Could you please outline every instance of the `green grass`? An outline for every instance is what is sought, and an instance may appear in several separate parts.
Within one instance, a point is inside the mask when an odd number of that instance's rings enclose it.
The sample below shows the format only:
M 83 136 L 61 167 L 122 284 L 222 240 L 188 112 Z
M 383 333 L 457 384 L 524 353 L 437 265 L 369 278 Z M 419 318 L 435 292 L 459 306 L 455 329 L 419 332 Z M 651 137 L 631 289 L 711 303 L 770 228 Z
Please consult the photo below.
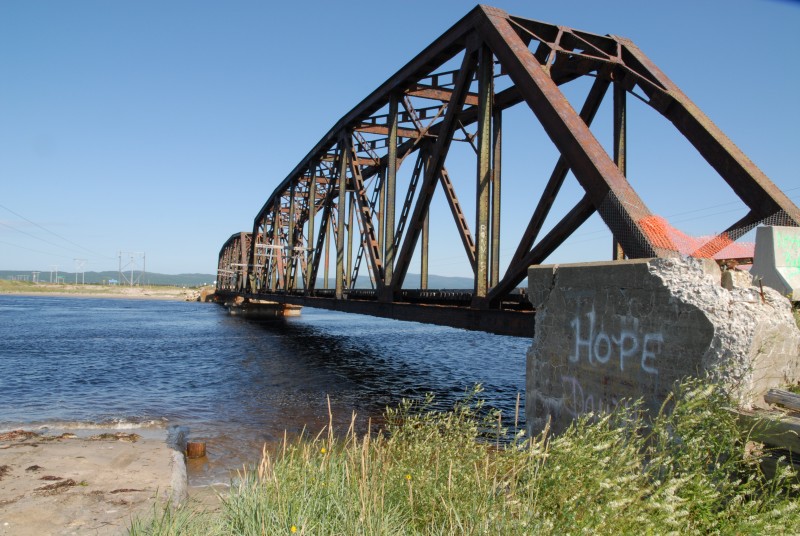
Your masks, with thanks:
M 25 281 L 16 281 L 0 279 L 0 292 L 9 293 L 76 293 L 99 293 L 108 292 L 111 287 L 96 285 L 83 285 L 77 286 L 68 282 L 63 284 L 47 283 L 36 283 Z
M 73 294 L 102 294 L 114 292 L 117 287 L 111 287 L 99 285 L 75 285 L 68 282 L 60 284 L 52 283 L 35 283 L 23 281 L 18 281 L 4 280 L 0 279 L 0 293 L 48 294 L 46 293 Z
M 16 281 L 0 279 L 0 292 L 42 292 L 41 287 L 34 283 L 22 281 Z
M 647 428 L 636 406 L 606 416 L 582 418 L 561 435 L 526 439 L 521 432 L 502 441 L 490 432 L 500 427 L 496 412 L 484 412 L 476 396 L 470 396 L 450 412 L 431 411 L 427 406 L 407 403 L 388 413 L 385 434 L 358 437 L 351 431 L 339 440 L 330 434 L 287 442 L 276 453 L 265 452 L 260 464 L 240 476 L 223 500 L 221 511 L 212 513 L 187 507 L 155 509 L 153 519 L 134 522 L 131 535 L 214 534 L 258 535 L 265 534 L 537 534 L 618 533 L 632 534 L 799 533 L 800 529 L 796 479 L 789 468 L 768 480 L 759 469 L 759 454 L 748 453 L 746 442 L 723 398 L 701 382 L 687 382 Z

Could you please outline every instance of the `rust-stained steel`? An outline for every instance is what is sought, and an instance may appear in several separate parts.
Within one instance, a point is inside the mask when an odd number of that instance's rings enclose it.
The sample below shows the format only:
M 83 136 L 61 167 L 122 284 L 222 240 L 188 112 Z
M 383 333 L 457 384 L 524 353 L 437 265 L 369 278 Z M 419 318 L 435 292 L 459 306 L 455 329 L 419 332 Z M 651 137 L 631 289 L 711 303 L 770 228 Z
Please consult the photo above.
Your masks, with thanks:
M 510 15 L 493 7 L 477 6 L 336 123 L 277 187 L 254 219 L 252 232 L 233 234 L 220 250 L 218 288 L 223 292 L 298 304 L 526 336 L 531 335 L 533 312 L 528 312 L 517 288 L 531 264 L 541 263 L 597 211 L 615 238 L 614 258 L 674 256 L 680 253 L 626 178 L 626 96 L 632 94 L 668 119 L 722 177 L 750 211 L 692 254 L 710 257 L 760 223 L 800 226 L 800 211 L 630 40 L 612 35 L 599 35 Z M 538 203 L 531 206 L 529 223 L 523 232 L 504 271 L 500 261 L 503 112 L 518 104 L 528 107 L 560 153 Z M 422 288 L 427 287 L 428 231 L 432 195 L 441 186 L 475 281 L 471 291 L 413 290 L 406 288 L 406 276 L 415 255 L 421 256 Z M 585 192 L 544 236 L 539 235 L 570 170 Z M 609 88 L 613 86 L 613 154 L 609 155 L 589 128 Z M 446 164 L 452 144 L 462 142 L 475 149 L 474 177 L 450 177 Z M 584 76 L 595 79 L 580 112 L 573 109 L 558 87 Z M 475 222 L 469 222 L 457 197 L 457 188 L 476 188 Z M 405 165 L 411 166 L 404 193 L 398 191 L 398 171 Z M 328 290 L 331 242 L 335 250 L 333 290 Z M 322 289 L 317 289 L 320 263 L 323 267 Z
M 217 284 L 216 289 L 231 292 L 246 292 L 248 288 L 248 282 L 251 267 L 250 262 L 251 236 L 250 232 L 240 232 L 233 235 L 224 243 L 219 255 Z

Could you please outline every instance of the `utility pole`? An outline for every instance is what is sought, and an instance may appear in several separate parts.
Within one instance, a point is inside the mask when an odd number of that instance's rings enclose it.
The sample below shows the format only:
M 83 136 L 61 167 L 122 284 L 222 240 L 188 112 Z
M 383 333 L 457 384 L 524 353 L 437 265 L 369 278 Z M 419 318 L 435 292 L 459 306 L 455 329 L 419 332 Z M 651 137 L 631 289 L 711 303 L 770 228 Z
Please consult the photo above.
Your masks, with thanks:
M 33 271 L 32 274 L 32 279 L 33 283 L 38 283 L 39 281 L 39 276 L 40 272 L 36 271 Z
M 51 265 L 50 274 L 50 283 L 53 283 L 54 281 L 53 275 L 55 271 L 55 282 L 57 285 L 58 281 L 58 265 Z
M 142 284 L 142 279 L 145 273 L 145 252 L 127 252 L 119 251 L 119 264 L 120 284 L 126 283 L 131 286 Z M 123 257 L 128 260 L 123 265 Z M 130 277 L 126 274 L 130 270 Z M 138 269 L 138 274 L 136 273 Z
M 75 264 L 75 283 L 77 286 L 78 280 L 78 273 L 81 272 L 81 284 L 85 284 L 85 267 L 88 259 L 80 259 L 76 258 L 72 260 L 74 260 Z

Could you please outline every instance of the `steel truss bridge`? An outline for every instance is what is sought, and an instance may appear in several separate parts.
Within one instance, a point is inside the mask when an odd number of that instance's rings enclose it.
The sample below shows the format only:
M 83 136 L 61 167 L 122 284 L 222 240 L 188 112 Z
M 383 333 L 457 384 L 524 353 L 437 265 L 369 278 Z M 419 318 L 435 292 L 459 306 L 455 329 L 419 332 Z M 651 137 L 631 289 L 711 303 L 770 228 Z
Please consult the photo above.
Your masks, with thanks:
M 599 35 L 510 15 L 493 7 L 477 6 L 335 124 L 272 193 L 254 219 L 252 231 L 233 234 L 220 249 L 217 293 L 514 335 L 532 336 L 534 315 L 520 286 L 530 265 L 541 264 L 596 211 L 615 239 L 613 258 L 669 257 L 684 254 L 710 258 L 759 224 L 800 226 L 800 210 L 627 38 Z M 626 102 L 630 96 L 643 102 L 667 119 L 715 170 L 747 207 L 747 213 L 718 235 L 689 252 L 683 252 L 626 179 Z M 559 153 L 537 205 L 532 204 L 528 223 L 503 271 L 500 264 L 503 114 L 520 103 L 528 107 Z M 432 196 L 439 189 L 444 196 L 475 280 L 472 290 L 428 289 L 429 226 Z M 470 223 L 456 194 L 456 181 L 445 166 L 456 142 L 469 146 L 475 157 L 475 175 L 462 188 L 475 188 L 475 220 Z M 613 155 L 602 146 L 589 127 L 608 92 L 613 100 Z M 570 171 L 582 189 L 565 214 L 543 234 L 544 225 Z M 569 104 L 560 87 L 587 77 L 591 86 L 579 112 Z M 420 288 L 403 287 L 414 257 L 420 260 Z

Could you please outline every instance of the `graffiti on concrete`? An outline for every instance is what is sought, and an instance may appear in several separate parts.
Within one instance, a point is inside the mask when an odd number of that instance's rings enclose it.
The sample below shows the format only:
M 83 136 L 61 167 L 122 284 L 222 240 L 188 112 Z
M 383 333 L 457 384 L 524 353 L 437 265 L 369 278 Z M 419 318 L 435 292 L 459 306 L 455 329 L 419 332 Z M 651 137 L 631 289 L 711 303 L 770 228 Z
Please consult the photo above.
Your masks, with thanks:
M 584 388 L 580 381 L 574 376 L 566 375 L 562 375 L 561 380 L 565 397 L 561 408 L 564 410 L 573 418 L 583 414 L 609 412 L 617 408 L 621 401 L 624 407 L 630 404 L 631 400 L 627 399 L 620 401 L 617 397 L 613 396 L 609 399 L 601 395 Z
M 775 260 L 783 263 L 783 267 L 791 272 L 792 276 L 800 274 L 800 234 L 794 228 L 790 231 L 776 230 L 774 237 L 775 242 L 774 247 L 778 258 Z
M 615 396 L 608 396 L 598 391 L 598 381 L 581 379 L 584 374 L 602 375 L 604 383 L 614 383 L 616 377 L 625 384 L 634 381 L 656 381 L 659 373 L 658 360 L 664 349 L 664 337 L 662 332 L 641 329 L 639 319 L 629 316 L 620 318 L 619 327 L 610 330 L 598 323 L 594 307 L 588 312 L 574 316 L 570 324 L 573 331 L 574 345 L 568 358 L 569 364 L 582 365 L 574 372 L 560 375 L 563 391 L 563 409 L 573 417 L 587 413 L 609 412 L 620 404 L 620 399 Z
M 661 332 L 638 332 L 638 319 L 628 319 L 634 329 L 620 329 L 615 333 L 610 334 L 605 330 L 596 328 L 596 312 L 593 310 L 584 314 L 586 322 L 582 322 L 581 315 L 576 316 L 569 325 L 574 329 L 575 347 L 568 360 L 573 363 L 579 363 L 583 357 L 591 365 L 596 367 L 607 366 L 613 366 L 624 372 L 626 367 L 639 366 L 644 373 L 658 375 L 656 361 L 663 348 L 664 339 Z

